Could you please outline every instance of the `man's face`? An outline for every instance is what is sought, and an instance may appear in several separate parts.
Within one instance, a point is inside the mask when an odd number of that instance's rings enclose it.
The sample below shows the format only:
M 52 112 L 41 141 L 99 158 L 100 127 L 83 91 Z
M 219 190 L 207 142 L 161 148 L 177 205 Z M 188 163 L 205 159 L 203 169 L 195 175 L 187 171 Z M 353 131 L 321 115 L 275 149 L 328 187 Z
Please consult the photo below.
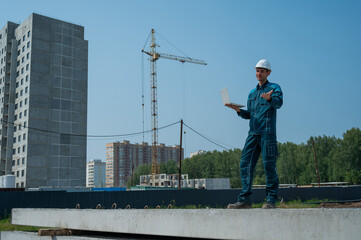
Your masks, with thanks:
M 266 69 L 262 68 L 257 68 L 256 71 L 256 76 L 258 81 L 263 82 L 266 80 L 269 75 L 270 75 L 271 71 L 267 71 Z

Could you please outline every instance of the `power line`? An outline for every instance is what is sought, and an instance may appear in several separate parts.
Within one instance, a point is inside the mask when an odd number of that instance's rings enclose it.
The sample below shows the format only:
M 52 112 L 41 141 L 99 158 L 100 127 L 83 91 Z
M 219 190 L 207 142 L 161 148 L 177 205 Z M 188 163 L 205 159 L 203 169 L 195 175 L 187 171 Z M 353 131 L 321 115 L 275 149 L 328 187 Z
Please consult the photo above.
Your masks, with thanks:
M 22 124 L 17 124 L 2 120 L 2 122 L 16 126 L 22 126 L 30 130 L 38 131 L 44 133 L 62 134 L 66 134 L 70 136 L 84 137 L 91 138 L 102 138 L 106 139 L 106 138 L 127 137 L 141 135 L 141 134 L 148 133 L 152 132 L 153 130 L 142 131 L 130 133 L 121 134 L 107 135 L 90 135 L 62 133 L 60 132 L 52 131 L 26 126 Z M 209 138 L 205 136 L 183 122 L 184 125 L 189 129 L 203 138 L 212 143 L 224 149 L 229 151 L 230 149 L 222 145 L 226 145 L 226 144 L 221 145 L 221 144 L 217 143 Z M 158 130 L 161 130 L 175 125 L 180 123 L 180 121 L 175 122 L 158 128 Z
M 62 133 L 60 132 L 52 131 L 41 129 L 25 126 L 26 125 L 12 123 L 4 120 L 1 121 L 15 126 L 22 126 L 30 130 L 41 131 L 39 132 L 58 134 L 66 134 L 72 136 L 82 137 L 99 138 L 112 138 L 116 137 L 133 136 L 140 135 L 144 133 L 148 133 L 152 131 L 154 130 L 152 130 L 142 131 L 138 132 L 122 134 L 108 135 L 92 135 L 74 134 Z M 179 121 L 172 123 L 161 127 L 157 129 L 160 130 L 169 127 L 170 127 L 181 122 Z
M 189 126 L 185 123 L 183 123 L 185 126 L 200 136 L 210 142 L 224 149 L 229 151 L 230 149 L 227 148 L 217 143 L 206 137 L 200 133 Z

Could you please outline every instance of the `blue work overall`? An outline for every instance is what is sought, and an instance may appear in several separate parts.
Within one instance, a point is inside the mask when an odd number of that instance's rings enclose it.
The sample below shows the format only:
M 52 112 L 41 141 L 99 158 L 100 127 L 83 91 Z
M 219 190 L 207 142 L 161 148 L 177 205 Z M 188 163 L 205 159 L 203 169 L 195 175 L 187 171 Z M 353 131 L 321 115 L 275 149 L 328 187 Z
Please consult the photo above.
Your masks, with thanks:
M 277 84 L 266 81 L 262 86 L 256 85 L 258 86 L 249 93 L 247 104 L 247 110 L 242 110 L 237 114 L 242 118 L 251 120 L 249 124 L 250 128 L 242 153 L 240 165 L 241 174 L 242 190 L 238 198 L 239 201 L 249 201 L 252 191 L 253 175 L 256 164 L 261 152 L 266 176 L 266 186 L 267 202 L 276 202 L 278 197 L 278 190 L 279 182 L 276 167 L 277 151 L 276 128 L 276 109 L 279 109 L 283 103 L 283 95 L 280 86 Z M 269 101 L 261 97 L 261 94 L 271 92 L 269 91 L 273 90 Z

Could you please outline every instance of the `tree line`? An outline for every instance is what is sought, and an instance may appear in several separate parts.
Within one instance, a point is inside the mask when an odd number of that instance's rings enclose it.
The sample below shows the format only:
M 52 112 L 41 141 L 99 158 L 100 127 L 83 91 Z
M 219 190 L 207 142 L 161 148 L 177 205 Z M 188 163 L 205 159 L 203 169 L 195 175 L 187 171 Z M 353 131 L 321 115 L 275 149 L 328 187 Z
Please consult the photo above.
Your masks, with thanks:
M 307 185 L 317 182 L 317 176 L 315 164 L 315 153 L 318 165 L 320 182 L 347 182 L 350 184 L 361 184 L 361 130 L 358 128 L 352 128 L 344 133 L 342 138 L 331 137 L 327 136 L 310 137 L 307 143 L 296 144 L 291 142 L 282 143 L 278 143 L 278 150 L 277 167 L 280 183 L 287 184 Z M 184 159 L 182 162 L 182 174 L 188 174 L 189 178 L 230 178 L 232 188 L 241 188 L 240 175 L 240 160 L 242 152 L 240 149 L 233 149 L 221 152 L 217 151 L 209 152 Z M 265 184 L 265 175 L 261 156 L 256 165 L 253 184 Z M 171 160 L 166 163 L 160 163 L 161 173 L 173 174 L 178 173 L 178 161 Z M 147 165 L 140 165 L 135 171 L 133 175 L 133 185 L 139 184 L 139 175 L 146 175 L 151 173 L 151 164 Z M 315 151 L 313 147 L 313 140 L 315 145 Z M 127 186 L 130 187 L 130 179 Z

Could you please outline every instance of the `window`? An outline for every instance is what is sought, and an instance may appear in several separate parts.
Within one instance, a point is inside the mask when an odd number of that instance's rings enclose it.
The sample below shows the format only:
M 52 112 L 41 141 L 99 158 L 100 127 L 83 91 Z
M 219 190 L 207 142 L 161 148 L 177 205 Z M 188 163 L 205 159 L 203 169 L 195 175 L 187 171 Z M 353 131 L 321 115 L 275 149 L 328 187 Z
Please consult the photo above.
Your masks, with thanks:
M 26 145 L 24 145 L 22 149 L 23 152 L 27 151 L 26 150 Z
M 20 96 L 23 96 L 23 90 L 20 91 Z
M 25 50 L 25 46 L 22 47 L 22 52 L 26 51 Z
M 17 71 L 16 77 L 20 76 L 19 75 L 19 71 Z
M 16 88 L 20 87 L 19 86 L 19 82 L 16 82 Z
M 15 104 L 15 110 L 18 109 L 18 104 Z
M 25 101 L 25 105 L 27 105 L 27 101 L 28 99 L 26 97 Z
M 25 158 L 22 158 L 22 164 L 25 164 Z
M 31 47 L 30 46 L 30 42 L 27 43 L 27 48 Z
M 18 170 L 16 175 L 17 175 L 18 178 L 19 176 L 19 172 Z M 17 182 L 17 186 L 18 188 L 18 184 Z
M 21 69 L 21 74 L 25 73 L 24 72 L 24 68 Z
M 20 112 L 19 115 L 19 119 L 23 118 L 22 117 L 22 112 Z M 21 126 L 20 124 L 19 127 Z
M 20 53 L 20 50 L 18 50 L 17 54 L 19 57 Z
M 16 93 L 15 96 L 16 100 L 18 97 L 18 93 Z
M 26 70 L 29 70 L 29 64 L 26 65 Z
M 24 128 L 26 128 L 27 122 L 25 120 L 24 124 Z M 25 114 L 24 112 L 24 116 L 27 116 Z M 26 111 L 26 110 L 25 109 L 25 111 Z
M 16 153 L 16 149 L 13 149 L 13 154 L 15 154 Z M 14 162 L 15 162 L 15 161 L 14 160 Z
M 21 141 L 21 136 L 19 134 L 18 139 L 18 141 Z
M 26 133 L 24 133 L 23 136 L 23 140 L 26 140 Z
M 21 172 L 21 176 L 24 177 L 24 172 L 26 171 L 22 170 Z M 23 183 L 22 182 L 22 184 L 23 184 Z
M 20 159 L 17 159 L 17 165 L 20 165 Z
M 22 57 L 22 63 L 24 63 L 25 59 L 25 57 Z
M 15 160 L 12 160 L 12 166 L 15 166 Z
M 27 110 L 24 111 L 24 116 L 27 116 Z M 24 125 L 25 127 L 25 123 L 26 123 L 25 121 Z
M 20 101 L 20 109 L 22 107 L 22 103 L 24 102 Z
M 19 125 L 19 130 L 21 130 L 21 126 L 23 125 Z
M 17 66 L 21 65 L 20 64 L 20 60 L 17 61 Z
M 29 53 L 27 53 L 26 58 L 27 59 L 29 59 Z
M 25 41 L 25 34 L 23 37 L 23 41 Z
M 16 143 L 16 137 L 13 138 L 13 143 Z
M 25 93 L 29 92 L 28 91 L 28 87 L 25 88 Z
M 29 76 L 27 74 L 26 78 L 26 82 L 28 82 Z
M 30 31 L 28 31 L 27 36 L 28 37 L 30 37 Z
M 21 148 L 19 147 L 18 146 L 17 152 L 20 153 Z
M 24 79 L 21 79 L 21 85 L 23 85 Z
M 14 126 L 14 132 L 16 132 L 17 128 L 17 126 Z
M 18 47 L 21 43 L 21 40 L 18 40 L 17 45 L 18 43 Z
M 17 115 L 15 115 L 14 118 L 15 122 L 17 119 Z

